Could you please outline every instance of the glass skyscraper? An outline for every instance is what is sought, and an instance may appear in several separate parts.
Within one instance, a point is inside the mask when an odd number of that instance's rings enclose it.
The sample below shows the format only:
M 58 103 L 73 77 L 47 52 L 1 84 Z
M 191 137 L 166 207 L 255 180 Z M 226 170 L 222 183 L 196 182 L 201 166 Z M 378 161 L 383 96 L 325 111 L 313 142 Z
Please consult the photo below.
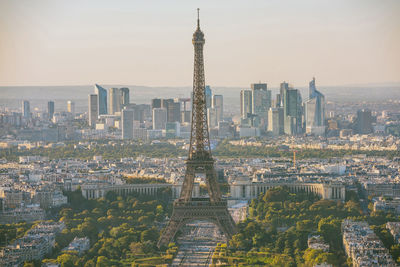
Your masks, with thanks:
M 97 95 L 98 103 L 98 115 L 108 114 L 107 109 L 107 90 L 97 84 L 95 84 L 95 94 Z
M 305 109 L 306 131 L 307 133 L 324 134 L 325 109 L 325 99 L 324 95 L 317 90 L 315 84 L 315 78 L 309 83 L 309 99 L 305 103 Z

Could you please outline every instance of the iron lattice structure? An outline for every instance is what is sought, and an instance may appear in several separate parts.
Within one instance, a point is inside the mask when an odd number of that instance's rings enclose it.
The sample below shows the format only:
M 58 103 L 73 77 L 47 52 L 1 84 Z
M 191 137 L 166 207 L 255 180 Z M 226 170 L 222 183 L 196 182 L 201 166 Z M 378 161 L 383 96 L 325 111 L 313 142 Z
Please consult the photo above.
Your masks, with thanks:
M 197 28 L 193 35 L 192 42 L 194 46 L 194 64 L 192 114 L 191 135 L 190 142 L 189 155 L 186 164 L 186 172 L 181 192 L 180 198 L 175 201 L 171 218 L 158 243 L 159 247 L 166 245 L 173 240 L 178 230 L 190 221 L 197 220 L 206 220 L 215 223 L 228 239 L 236 232 L 236 226 L 227 208 L 227 202 L 222 199 L 217 180 L 216 173 L 214 166 L 214 161 L 211 154 L 207 118 L 207 114 L 205 90 L 205 85 L 204 64 L 203 49 L 205 41 L 203 32 L 200 29 L 199 15 L 198 14 L 197 24 Z M 209 196 L 204 198 L 193 198 L 192 196 L 194 181 L 196 174 L 204 174 Z

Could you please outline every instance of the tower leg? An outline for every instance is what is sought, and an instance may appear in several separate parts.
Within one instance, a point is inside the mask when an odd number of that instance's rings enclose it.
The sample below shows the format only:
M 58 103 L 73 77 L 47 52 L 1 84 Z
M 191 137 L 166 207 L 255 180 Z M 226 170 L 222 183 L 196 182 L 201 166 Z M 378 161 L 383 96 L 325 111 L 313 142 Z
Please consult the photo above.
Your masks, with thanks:
M 172 241 L 176 234 L 179 229 L 184 225 L 184 221 L 183 218 L 179 218 L 176 214 L 177 213 L 173 213 L 167 226 L 161 236 L 159 240 L 157 245 L 158 247 L 165 246 L 166 246 Z

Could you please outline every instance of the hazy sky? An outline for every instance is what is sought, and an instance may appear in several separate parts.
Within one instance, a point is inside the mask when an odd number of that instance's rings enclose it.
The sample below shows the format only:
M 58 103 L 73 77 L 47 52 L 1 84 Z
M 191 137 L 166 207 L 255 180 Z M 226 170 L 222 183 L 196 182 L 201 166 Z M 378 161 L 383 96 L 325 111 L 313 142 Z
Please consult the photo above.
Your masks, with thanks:
M 158 86 L 184 86 L 192 84 L 193 58 L 192 34 L 195 28 L 197 6 L 201 9 L 201 27 L 206 37 L 205 57 L 206 83 L 215 86 L 239 86 L 248 87 L 251 82 L 266 81 L 273 87 L 285 80 L 296 86 L 305 86 L 313 76 L 317 76 L 317 84 L 328 85 L 340 85 L 391 82 L 400 82 L 400 0 L 250 0 L 171 1 L 95 0 L 91 1 L 25 0 L 0 0 L 0 86 L 11 85 L 69 85 L 98 83 L 103 84 L 124 84 Z

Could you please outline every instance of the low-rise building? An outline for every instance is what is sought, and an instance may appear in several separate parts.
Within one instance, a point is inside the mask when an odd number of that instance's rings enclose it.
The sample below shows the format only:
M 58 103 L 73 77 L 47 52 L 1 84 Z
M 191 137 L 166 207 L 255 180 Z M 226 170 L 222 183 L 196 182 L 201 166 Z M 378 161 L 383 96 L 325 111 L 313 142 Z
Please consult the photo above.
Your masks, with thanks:
M 400 198 L 392 198 L 378 197 L 380 198 L 374 199 L 374 211 L 378 211 L 378 210 L 386 212 L 390 212 L 396 214 L 400 214 Z
M 253 181 L 248 177 L 240 177 L 234 180 L 230 185 L 230 191 L 232 199 L 245 199 L 249 200 L 257 197 L 261 193 L 266 193 L 269 189 L 281 186 L 282 187 L 288 187 L 290 191 L 295 193 L 302 192 L 319 195 L 323 199 L 336 200 L 345 201 L 345 185 L 339 183 L 335 184 L 329 183 L 316 183 L 312 182 L 290 181 L 283 181 L 285 182 L 270 180 L 272 181 L 266 181 L 258 182 Z
M 326 243 L 320 235 L 310 235 L 308 238 L 307 245 L 308 243 L 308 248 L 317 250 L 321 250 L 325 252 L 328 252 L 330 247 L 329 244 Z
M 77 253 L 80 255 L 84 252 L 90 248 L 90 242 L 89 238 L 86 237 L 82 238 L 75 237 L 68 246 L 61 251 L 68 252 L 72 252 Z
M 392 183 L 366 183 L 365 182 L 364 187 L 368 195 L 379 196 L 381 196 L 400 197 L 400 184 Z
M 63 230 L 65 226 L 63 222 L 44 222 L 37 225 L 32 229 L 23 237 L 18 239 L 11 244 L 1 249 L 0 250 L 0 266 L 9 267 L 21 266 L 25 261 L 40 260 L 52 252 L 52 250 L 55 245 L 55 235 Z
M 351 258 L 354 267 L 380 266 L 395 267 L 396 265 L 390 254 L 381 241 L 370 227 L 367 222 L 357 222 L 350 220 L 344 220 L 341 225 L 343 236 L 343 245 L 347 256 Z
M 17 223 L 23 221 L 27 222 L 31 222 L 45 219 L 45 213 L 43 209 L 42 209 L 37 205 L 30 205 L 28 206 L 14 209 L 10 210 L 7 210 L 0 212 L 0 224 L 8 224 Z

